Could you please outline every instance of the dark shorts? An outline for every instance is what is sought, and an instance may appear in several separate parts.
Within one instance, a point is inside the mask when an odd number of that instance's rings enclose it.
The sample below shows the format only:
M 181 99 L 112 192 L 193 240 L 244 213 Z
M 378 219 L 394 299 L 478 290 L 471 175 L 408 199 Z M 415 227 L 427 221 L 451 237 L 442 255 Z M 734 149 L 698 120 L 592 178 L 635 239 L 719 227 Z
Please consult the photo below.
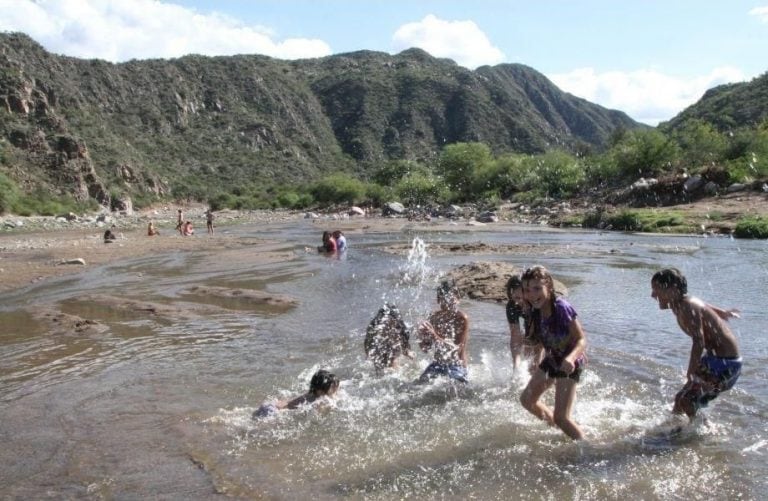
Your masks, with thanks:
M 696 378 L 712 384 L 714 388 L 707 387 L 698 380 L 689 381 L 676 396 L 676 400 L 685 399 L 692 402 L 696 410 L 705 407 L 722 392 L 731 389 L 740 377 L 742 366 L 741 358 L 731 359 L 707 355 L 701 358 L 696 374 Z
M 459 364 L 446 364 L 434 361 L 424 370 L 418 381 L 425 382 L 440 376 L 446 376 L 451 379 L 465 383 L 468 383 L 468 372 L 466 368 Z
M 580 382 L 580 376 L 583 370 L 582 364 L 577 361 L 575 370 L 572 373 L 568 374 L 560 370 L 561 362 L 556 361 L 552 356 L 548 356 L 540 363 L 539 368 L 546 373 L 549 378 L 570 378 L 576 382 Z

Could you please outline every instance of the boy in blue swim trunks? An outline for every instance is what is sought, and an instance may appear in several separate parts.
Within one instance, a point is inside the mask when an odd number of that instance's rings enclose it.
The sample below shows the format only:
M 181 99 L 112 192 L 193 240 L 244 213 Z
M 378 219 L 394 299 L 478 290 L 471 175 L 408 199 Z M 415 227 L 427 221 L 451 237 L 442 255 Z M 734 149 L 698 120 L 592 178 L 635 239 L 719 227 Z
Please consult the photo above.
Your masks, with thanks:
M 420 348 L 425 352 L 434 347 L 434 360 L 424 371 L 418 381 L 422 383 L 439 376 L 446 376 L 453 380 L 468 383 L 466 346 L 467 348 L 469 322 L 467 315 L 458 309 L 460 293 L 453 283 L 445 281 L 437 288 L 437 301 L 440 308 L 430 314 L 428 319 L 420 324 L 418 330 Z
M 722 392 L 732 388 L 741 374 L 742 362 L 737 340 L 725 321 L 730 318 L 739 318 L 738 311 L 734 309 L 724 310 L 706 303 L 700 299 L 688 295 L 686 279 L 680 271 L 674 268 L 668 268 L 654 274 L 651 282 L 652 288 L 652 297 L 658 301 L 660 309 L 671 309 L 675 315 L 679 326 L 692 340 L 692 344 L 687 373 L 687 382 L 675 398 L 673 412 L 677 414 L 685 414 L 692 420 L 700 408 L 705 407 Z

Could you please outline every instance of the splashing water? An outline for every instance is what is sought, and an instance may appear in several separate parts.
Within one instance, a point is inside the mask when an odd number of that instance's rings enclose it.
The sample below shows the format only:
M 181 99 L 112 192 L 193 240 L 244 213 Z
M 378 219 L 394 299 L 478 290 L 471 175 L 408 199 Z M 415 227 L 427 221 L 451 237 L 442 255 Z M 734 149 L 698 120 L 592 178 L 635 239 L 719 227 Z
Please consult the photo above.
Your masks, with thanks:
M 410 251 L 409 250 L 407 261 L 403 267 L 401 267 L 402 275 L 401 284 L 411 284 L 419 286 L 425 283 L 432 270 L 427 264 L 428 255 L 426 243 L 420 237 L 414 237 Z
M 429 310 L 423 303 L 424 292 L 432 289 L 437 276 L 434 270 L 428 263 L 430 257 L 427 250 L 428 245 L 420 237 L 414 237 L 405 263 L 398 267 L 399 278 L 394 285 L 394 289 L 383 294 L 382 300 L 397 304 L 406 319 L 416 320 L 426 315 Z

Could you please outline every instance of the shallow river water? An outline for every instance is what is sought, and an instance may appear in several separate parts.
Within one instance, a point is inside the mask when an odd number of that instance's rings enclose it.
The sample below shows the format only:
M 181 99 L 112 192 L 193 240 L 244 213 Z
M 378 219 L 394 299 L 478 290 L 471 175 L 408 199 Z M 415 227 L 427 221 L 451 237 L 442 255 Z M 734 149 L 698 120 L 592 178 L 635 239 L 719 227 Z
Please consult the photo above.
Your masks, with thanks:
M 0 498 L 209 499 L 218 495 L 249 499 L 706 499 L 764 499 L 768 493 L 768 363 L 767 242 L 720 238 L 632 235 L 519 227 L 504 231 L 432 232 L 351 233 L 345 259 L 329 259 L 303 249 L 319 239 L 317 225 L 302 223 L 288 227 L 237 227 L 226 230 L 243 236 L 280 237 L 292 259 L 270 264 L 199 252 L 134 259 L 41 283 L 0 296 Z M 384 301 L 396 302 L 412 325 L 435 307 L 434 288 L 441 273 L 470 261 L 505 261 L 522 267 L 543 263 L 566 285 L 587 333 L 589 365 L 579 387 L 573 415 L 588 437 L 578 444 L 524 412 L 517 399 L 527 375 L 512 372 L 503 305 L 464 300 L 461 307 L 470 317 L 470 385 L 458 388 L 442 381 L 420 386 L 411 384 L 430 361 L 424 353 L 377 378 L 362 349 L 365 327 Z M 671 401 L 684 380 L 690 345 L 669 311 L 660 311 L 649 293 L 653 271 L 665 266 L 678 266 L 688 277 L 690 292 L 718 306 L 741 308 L 743 318 L 730 321 L 740 341 L 745 364 L 741 380 L 680 433 L 669 433 Z M 77 299 L 86 294 L 116 295 L 173 305 L 188 287 L 199 284 L 270 291 L 298 298 L 299 305 L 285 312 L 266 307 L 252 309 L 231 299 L 207 300 L 231 312 L 174 318 L 117 312 Z M 252 420 L 250 415 L 261 402 L 305 392 L 311 375 L 319 368 L 330 369 L 343 379 L 332 409 L 287 411 L 268 419 Z M 50 304 L 67 313 L 102 322 L 110 328 L 100 334 L 51 333 L 28 312 Z M 493 244 L 535 244 L 542 250 L 534 255 L 430 255 L 430 243 L 480 241 Z M 425 243 L 410 255 L 385 253 L 387 244 Z

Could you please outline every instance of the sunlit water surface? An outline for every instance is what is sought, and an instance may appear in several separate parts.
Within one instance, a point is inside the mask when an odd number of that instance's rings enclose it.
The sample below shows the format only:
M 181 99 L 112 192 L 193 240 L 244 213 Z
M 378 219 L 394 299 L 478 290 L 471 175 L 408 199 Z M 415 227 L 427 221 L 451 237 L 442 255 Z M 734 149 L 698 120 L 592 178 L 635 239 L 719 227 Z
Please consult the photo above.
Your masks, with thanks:
M 193 253 L 134 259 L 33 286 L 0 297 L 0 496 L 12 498 L 71 497 L 207 499 L 216 493 L 245 498 L 300 499 L 472 498 L 477 499 L 762 499 L 767 494 L 768 326 L 764 293 L 768 275 L 767 242 L 711 238 L 645 236 L 521 228 L 503 232 L 402 232 L 347 235 L 351 248 L 344 260 L 329 259 L 304 250 L 320 238 L 316 224 L 303 223 L 289 227 L 238 227 L 227 231 L 258 237 L 280 236 L 296 259 L 271 265 Z M 524 267 L 540 262 L 567 285 L 588 337 L 589 369 L 580 385 L 573 414 L 589 438 L 577 444 L 528 415 L 516 400 L 528 377 L 511 369 L 503 306 L 464 300 L 462 307 L 470 317 L 470 386 L 455 387 L 442 380 L 422 387 L 411 383 L 430 362 L 425 354 L 378 378 L 361 350 L 366 325 L 384 301 L 396 302 L 411 325 L 434 309 L 434 287 L 441 274 L 457 265 L 478 260 L 500 260 Z M 743 318 L 731 323 L 740 340 L 746 367 L 736 388 L 717 399 L 694 424 L 673 435 L 669 417 L 672 397 L 683 383 L 690 345 L 669 311 L 660 311 L 650 296 L 650 276 L 663 266 L 677 266 L 688 275 L 690 291 L 717 305 L 740 307 Z M 76 301 L 83 294 L 119 295 L 168 304 L 188 300 L 183 290 L 198 284 L 265 290 L 297 297 L 301 304 L 285 314 L 265 308 L 241 308 L 230 300 L 209 300 L 234 312 L 195 318 L 167 318 L 121 313 Z M 251 420 L 251 414 L 261 402 L 305 392 L 310 376 L 319 368 L 328 368 L 343 378 L 340 393 L 331 409 L 288 411 L 267 419 Z M 24 311 L 52 303 L 66 312 L 105 323 L 110 329 L 102 334 L 51 334 Z M 430 255 L 430 243 L 471 242 L 538 244 L 543 250 L 535 255 Z M 391 243 L 412 244 L 411 252 L 395 256 L 382 250 Z

